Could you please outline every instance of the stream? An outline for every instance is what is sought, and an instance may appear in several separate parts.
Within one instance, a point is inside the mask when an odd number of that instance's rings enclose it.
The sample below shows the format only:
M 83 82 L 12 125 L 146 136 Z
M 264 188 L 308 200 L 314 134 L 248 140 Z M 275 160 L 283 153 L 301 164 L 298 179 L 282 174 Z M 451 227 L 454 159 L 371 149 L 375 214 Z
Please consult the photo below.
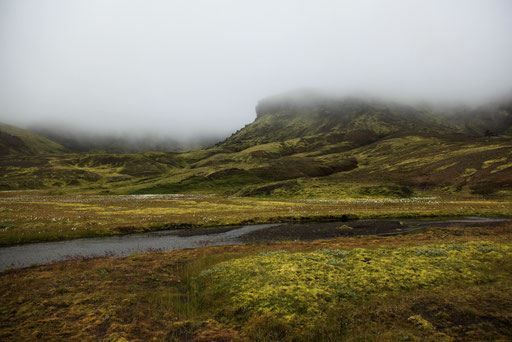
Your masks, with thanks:
M 457 219 L 415 220 L 364 220 L 344 222 L 311 223 L 293 224 L 268 224 L 221 228 L 205 228 L 159 231 L 127 235 L 77 239 L 54 242 L 48 242 L 34 243 L 0 248 L 0 271 L 10 268 L 25 267 L 36 264 L 44 264 L 76 258 L 86 258 L 107 256 L 120 257 L 128 256 L 134 253 L 142 253 L 154 250 L 163 251 L 225 245 L 234 245 L 259 241 L 246 238 L 257 236 L 259 232 L 263 236 L 270 236 L 270 240 L 265 238 L 260 242 L 267 242 L 283 240 L 283 238 L 271 238 L 285 231 L 285 240 L 310 240 L 355 235 L 388 235 L 401 234 L 430 227 L 442 227 L 452 225 L 466 225 L 505 221 L 508 219 L 473 217 L 466 217 Z M 320 235 L 312 235 L 307 238 L 301 237 L 304 231 L 317 231 Z M 348 233 L 339 229 L 339 225 L 353 226 Z M 325 230 L 317 230 L 319 226 Z

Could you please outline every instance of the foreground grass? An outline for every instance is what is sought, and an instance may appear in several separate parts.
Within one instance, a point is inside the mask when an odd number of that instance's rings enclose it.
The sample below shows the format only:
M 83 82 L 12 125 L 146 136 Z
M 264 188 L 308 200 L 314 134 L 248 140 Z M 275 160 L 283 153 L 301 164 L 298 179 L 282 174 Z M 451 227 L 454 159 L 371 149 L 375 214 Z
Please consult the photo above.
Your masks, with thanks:
M 308 252 L 271 251 L 222 263 L 201 273 L 199 278 L 201 282 L 200 293 L 205 299 L 224 304 L 211 306 L 222 308 L 221 314 L 241 322 L 249 321 L 249 329 L 252 323 L 264 331 L 270 321 L 280 338 L 286 335 L 300 336 L 307 339 L 339 335 L 339 327 L 326 325 L 331 315 L 342 306 L 360 303 L 370 297 L 388 297 L 394 294 L 422 289 L 437 289 L 449 286 L 468 286 L 495 282 L 502 274 L 498 270 L 506 259 L 508 264 L 512 259 L 512 245 L 482 242 L 425 245 L 412 247 L 337 249 L 325 249 Z M 429 328 L 434 327 L 418 314 L 410 319 Z
M 422 233 L 391 237 L 344 238 L 312 242 L 290 242 L 267 245 L 230 246 L 137 255 L 122 259 L 103 258 L 73 261 L 19 270 L 11 270 L 0 275 L 0 340 L 73 340 L 140 341 L 157 340 L 226 341 L 230 340 L 281 341 L 303 340 L 386 341 L 452 341 L 509 340 L 512 336 L 512 223 L 500 223 L 486 227 L 433 229 Z
M 15 192 L 0 192 L 0 246 L 42 241 L 50 241 L 84 237 L 115 235 L 173 228 L 221 226 L 281 222 L 341 220 L 349 218 L 429 217 L 452 216 L 512 216 L 512 200 L 493 200 L 438 198 L 431 197 L 396 199 L 296 200 L 252 198 L 230 198 L 212 195 L 129 195 L 119 196 L 85 195 L 49 195 L 36 191 L 17 191 Z

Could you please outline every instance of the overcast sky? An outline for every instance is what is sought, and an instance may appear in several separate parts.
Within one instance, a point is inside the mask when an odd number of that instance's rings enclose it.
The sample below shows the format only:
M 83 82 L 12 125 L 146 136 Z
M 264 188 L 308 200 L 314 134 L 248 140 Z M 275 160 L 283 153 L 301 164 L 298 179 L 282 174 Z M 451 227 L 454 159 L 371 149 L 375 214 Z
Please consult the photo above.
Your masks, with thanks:
M 512 92 L 512 0 L 356 0 L 352 1 L 332 0 L 214 0 L 139 0 L 0 0 L 0 121 L 22 125 L 50 120 L 96 131 L 151 131 L 171 134 L 177 137 L 217 133 L 228 134 L 255 119 L 254 107 L 260 98 L 297 88 L 311 87 L 340 92 L 361 92 L 382 96 L 427 100 L 481 101 Z

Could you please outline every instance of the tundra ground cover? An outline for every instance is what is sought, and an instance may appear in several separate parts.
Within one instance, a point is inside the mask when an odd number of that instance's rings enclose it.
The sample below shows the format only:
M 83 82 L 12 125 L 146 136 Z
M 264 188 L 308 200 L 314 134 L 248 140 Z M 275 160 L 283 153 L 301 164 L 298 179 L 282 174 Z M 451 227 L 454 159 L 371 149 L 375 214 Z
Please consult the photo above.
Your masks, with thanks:
M 51 195 L 36 191 L 0 192 L 0 245 L 68 239 L 73 238 L 122 234 L 164 229 L 191 227 L 205 227 L 280 222 L 339 220 L 352 218 L 423 217 L 450 216 L 512 216 L 512 201 L 501 199 L 477 199 L 425 197 L 374 199 L 347 199 L 343 200 L 301 199 L 242 198 L 200 194 L 134 195 Z
M 29 340 L 182 341 L 299 341 L 303 340 L 380 341 L 459 341 L 508 340 L 512 334 L 512 262 L 510 253 L 512 241 L 512 223 L 505 222 L 482 227 L 456 227 L 433 229 L 421 233 L 390 237 L 343 238 L 310 242 L 286 242 L 268 245 L 227 246 L 136 255 L 122 259 L 104 258 L 71 261 L 49 265 L 9 271 L 0 274 L 0 340 Z M 271 279 L 280 300 L 270 297 L 264 279 Z M 237 282 L 232 273 L 236 269 L 251 277 Z M 287 280 L 296 283 L 297 291 L 285 289 Z M 289 268 L 299 261 L 306 266 L 293 271 Z M 291 315 L 288 300 L 299 306 Z M 288 296 L 279 296 L 284 290 Z M 269 305 L 261 311 L 260 305 Z M 361 272 L 351 273 L 362 267 Z
M 419 246 L 369 249 L 365 248 L 343 249 L 323 249 L 307 252 L 271 251 L 225 262 L 204 271 L 199 275 L 202 295 L 215 303 L 216 299 L 226 304 L 226 297 L 229 304 L 222 306 L 222 314 L 244 322 L 254 316 L 270 317 L 274 323 L 299 335 L 308 336 L 322 330 L 322 323 L 328 320 L 327 315 L 347 302 L 359 302 L 370 296 L 384 297 L 401 292 L 408 292 L 421 289 L 437 289 L 448 286 L 469 286 L 494 282 L 503 275 L 499 268 L 512 261 L 512 245 L 480 241 L 466 243 L 427 244 Z

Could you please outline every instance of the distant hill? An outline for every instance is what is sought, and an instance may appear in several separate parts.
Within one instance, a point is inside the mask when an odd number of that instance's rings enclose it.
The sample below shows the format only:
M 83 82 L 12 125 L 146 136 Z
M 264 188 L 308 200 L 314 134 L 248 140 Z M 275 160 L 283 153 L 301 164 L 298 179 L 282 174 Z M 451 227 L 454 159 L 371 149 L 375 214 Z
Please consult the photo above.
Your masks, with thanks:
M 113 133 L 102 133 L 86 132 L 80 131 L 71 127 L 64 128 L 54 127 L 50 125 L 46 126 L 37 125 L 29 128 L 34 132 L 60 144 L 70 151 L 78 153 L 131 153 L 154 152 L 180 152 L 210 147 L 221 139 L 217 137 L 200 137 L 194 140 L 184 141 L 165 136 L 151 135 L 136 135 Z
M 477 134 L 508 135 L 512 136 L 512 99 L 511 99 L 480 106 L 471 110 L 463 109 L 456 110 L 453 116 L 448 117 L 463 128 L 466 133 L 479 135 Z
M 0 155 L 26 154 L 27 155 L 56 154 L 65 152 L 65 148 L 61 145 L 55 142 L 24 129 L 9 125 L 0 123 Z

